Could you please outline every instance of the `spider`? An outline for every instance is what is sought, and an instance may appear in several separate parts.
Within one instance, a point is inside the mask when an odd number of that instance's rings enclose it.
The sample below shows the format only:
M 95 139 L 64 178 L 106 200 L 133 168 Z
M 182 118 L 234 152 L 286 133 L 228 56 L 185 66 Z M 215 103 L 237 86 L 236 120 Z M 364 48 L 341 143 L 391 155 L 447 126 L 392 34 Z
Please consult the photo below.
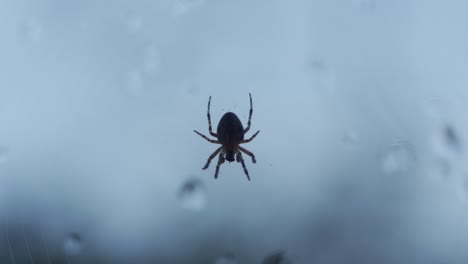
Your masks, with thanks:
M 253 111 L 251 94 L 249 92 L 250 102 L 250 108 L 247 126 L 245 130 L 238 116 L 232 112 L 228 112 L 223 115 L 218 124 L 217 133 L 213 133 L 212 129 L 210 113 L 210 107 L 211 95 L 209 98 L 207 115 L 210 135 L 217 138 L 217 140 L 211 139 L 195 130 L 193 131 L 208 141 L 215 144 L 221 144 L 221 146 L 214 151 L 209 157 L 205 165 L 202 169 L 204 170 L 208 168 L 212 159 L 218 155 L 218 161 L 214 177 L 216 179 L 218 178 L 219 168 L 226 160 L 230 162 L 236 161 L 241 163 L 248 180 L 251 181 L 241 153 L 242 152 L 251 157 L 253 163 L 256 163 L 255 155 L 248 150 L 240 146 L 240 144 L 247 143 L 254 139 L 260 131 L 259 130 L 252 136 L 248 139 L 244 139 L 244 135 L 249 131 L 251 124 L 251 119 Z

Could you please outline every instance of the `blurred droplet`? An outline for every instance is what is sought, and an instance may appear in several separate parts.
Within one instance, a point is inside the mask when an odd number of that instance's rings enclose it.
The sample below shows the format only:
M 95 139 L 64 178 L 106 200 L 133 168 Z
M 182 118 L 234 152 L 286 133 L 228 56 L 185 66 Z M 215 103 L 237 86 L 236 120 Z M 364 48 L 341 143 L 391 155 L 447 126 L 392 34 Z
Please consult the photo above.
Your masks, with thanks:
M 344 134 L 342 138 L 342 142 L 344 146 L 345 147 L 350 149 L 355 147 L 355 146 L 359 140 L 357 134 L 349 131 Z
M 376 1 L 374 0 L 352 0 L 352 5 L 360 9 L 368 11 L 374 11 L 376 8 Z
M 203 0 L 175 0 L 174 3 L 172 14 L 175 16 L 181 16 L 185 15 L 191 11 L 191 10 L 197 6 L 201 5 L 203 2 Z
M 437 156 L 443 157 L 449 159 L 453 163 L 462 156 L 460 155 L 463 151 L 463 146 L 462 141 L 456 129 L 451 125 L 447 123 L 443 123 L 442 125 L 437 125 L 434 130 L 433 136 L 433 140 L 432 142 L 434 150 Z
M 333 68 L 322 59 L 312 59 L 305 64 L 306 71 L 310 77 L 312 84 L 311 82 L 312 87 L 315 91 L 321 95 L 330 95 L 334 93 L 336 80 L 335 75 Z
M 144 19 L 140 16 L 133 16 L 127 20 L 127 25 L 130 31 L 137 33 L 141 31 L 143 31 L 142 30 L 144 26 Z
M 201 90 L 199 86 L 194 84 L 189 84 L 187 87 L 187 92 L 192 95 L 196 95 L 200 93 L 200 89 Z
M 44 34 L 43 26 L 37 21 L 33 19 L 32 19 L 25 21 L 20 24 L 20 33 L 22 37 L 31 42 L 36 43 L 41 42 L 39 41 L 43 40 Z
M 452 166 L 448 160 L 443 158 L 439 158 L 434 160 L 429 168 L 429 173 L 432 178 L 437 179 L 445 179 L 449 177 L 452 172 Z
M 306 63 L 306 68 L 308 68 L 314 70 L 323 70 L 327 69 L 327 65 L 326 64 L 323 60 L 315 58 L 311 60 Z
M 456 191 L 457 195 L 461 201 L 468 203 L 468 173 L 464 172 L 466 173 L 462 173 L 456 182 Z
M 205 189 L 203 184 L 200 180 L 196 179 L 189 179 L 182 185 L 180 189 L 178 194 L 178 198 L 182 206 L 187 209 L 195 211 L 200 211 L 205 208 L 206 200 L 206 196 Z
M 292 262 L 288 257 L 286 252 L 282 250 L 281 250 L 274 252 L 266 257 L 262 262 L 262 264 L 292 264 Z
M 159 74 L 161 70 L 161 63 L 159 53 L 155 46 L 150 46 L 145 50 L 144 55 L 144 65 L 143 65 L 145 73 L 152 74 Z
M 422 99 L 422 112 L 428 117 L 432 119 L 439 120 L 443 118 L 445 111 L 446 113 L 447 104 L 443 99 L 442 97 L 438 96 L 429 96 Z
M 88 21 L 80 21 L 78 25 L 79 29 L 83 31 L 86 31 L 90 29 L 90 25 Z
M 8 160 L 9 153 L 9 149 L 7 147 L 1 146 L 0 147 L 0 164 L 6 163 Z
M 226 254 L 224 255 L 219 257 L 215 260 L 214 264 L 236 264 L 238 263 L 234 255 L 235 254 Z
M 454 152 L 460 152 L 461 150 L 461 143 L 459 138 L 458 135 L 453 127 L 449 125 L 446 125 L 442 127 L 441 132 L 441 136 L 444 143 L 447 147 L 449 149 Z
M 144 94 L 144 90 L 143 75 L 140 71 L 136 70 L 131 70 L 127 72 L 124 85 L 125 90 L 129 95 L 134 96 L 136 97 L 141 96 Z
M 408 143 L 402 142 L 398 142 L 393 144 L 384 155 L 382 159 L 382 169 L 385 174 L 393 174 L 402 173 L 408 171 L 415 162 L 415 157 L 412 149 Z
M 81 251 L 82 247 L 82 243 L 80 235 L 76 233 L 71 233 L 65 238 L 64 245 L 64 249 L 65 253 L 69 256 L 74 256 L 78 255 Z

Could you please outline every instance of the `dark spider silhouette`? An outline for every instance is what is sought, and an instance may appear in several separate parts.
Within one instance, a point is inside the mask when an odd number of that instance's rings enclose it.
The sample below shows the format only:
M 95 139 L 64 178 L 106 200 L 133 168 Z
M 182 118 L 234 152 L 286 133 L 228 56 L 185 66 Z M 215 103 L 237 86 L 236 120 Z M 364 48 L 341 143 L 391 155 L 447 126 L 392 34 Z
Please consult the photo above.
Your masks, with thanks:
M 248 150 L 240 146 L 240 144 L 247 143 L 254 139 L 260 131 L 258 131 L 248 139 L 244 139 L 244 135 L 249 131 L 251 124 L 251 119 L 253 111 L 251 94 L 249 92 L 250 102 L 250 109 L 247 127 L 244 129 L 240 120 L 237 115 L 231 112 L 228 112 L 223 115 L 218 124 L 217 133 L 212 132 L 212 129 L 210 113 L 210 107 L 211 95 L 209 98 L 207 115 L 210 135 L 217 138 L 217 140 L 211 139 L 195 130 L 193 131 L 208 141 L 215 144 L 221 144 L 222 146 L 215 150 L 209 157 L 206 164 L 202 169 L 204 170 L 208 168 L 211 161 L 215 156 L 219 154 L 218 161 L 214 177 L 217 180 L 220 166 L 226 160 L 230 162 L 236 161 L 241 163 L 248 180 L 251 181 L 241 153 L 242 152 L 251 157 L 253 163 L 256 163 L 255 155 Z

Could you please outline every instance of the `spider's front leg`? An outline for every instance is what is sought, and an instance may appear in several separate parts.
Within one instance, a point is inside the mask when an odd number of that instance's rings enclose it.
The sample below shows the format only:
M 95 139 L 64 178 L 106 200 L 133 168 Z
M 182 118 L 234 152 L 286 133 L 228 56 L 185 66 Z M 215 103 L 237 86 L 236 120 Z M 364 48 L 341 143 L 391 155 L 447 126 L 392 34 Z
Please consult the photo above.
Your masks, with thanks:
M 212 126 L 211 122 L 210 109 L 211 95 L 209 98 L 207 113 L 207 117 L 209 126 L 209 131 L 210 135 L 215 136 L 213 137 L 218 137 L 218 135 L 212 131 Z
M 243 132 L 244 134 L 248 132 L 250 128 L 251 124 L 251 119 L 253 111 L 253 107 L 251 94 L 249 92 L 250 104 L 250 108 L 249 115 L 248 119 L 247 126 L 244 130 Z

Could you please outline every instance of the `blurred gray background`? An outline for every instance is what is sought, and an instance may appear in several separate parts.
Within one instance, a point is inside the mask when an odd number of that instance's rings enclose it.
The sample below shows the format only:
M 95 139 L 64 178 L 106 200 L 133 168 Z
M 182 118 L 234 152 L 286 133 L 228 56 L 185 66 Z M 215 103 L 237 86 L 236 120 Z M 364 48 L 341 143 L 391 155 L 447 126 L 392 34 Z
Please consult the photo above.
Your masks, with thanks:
M 468 76 L 467 2 L 463 1 L 375 0 L 256 1 L 194 0 L 128 1 L 2 0 L 0 10 L 0 263 L 212 263 L 216 264 L 253 263 L 468 263 L 468 169 L 466 163 Z M 213 179 L 216 161 L 206 171 L 200 170 L 216 147 L 192 132 L 193 128 L 208 135 L 206 109 L 209 95 L 214 126 L 226 111 L 235 112 L 246 124 L 249 108 L 248 93 L 252 93 L 254 109 L 251 132 L 262 131 L 246 148 L 255 153 L 257 164 L 245 158 L 252 180 L 248 182 L 239 163 L 223 163 L 218 180 Z

